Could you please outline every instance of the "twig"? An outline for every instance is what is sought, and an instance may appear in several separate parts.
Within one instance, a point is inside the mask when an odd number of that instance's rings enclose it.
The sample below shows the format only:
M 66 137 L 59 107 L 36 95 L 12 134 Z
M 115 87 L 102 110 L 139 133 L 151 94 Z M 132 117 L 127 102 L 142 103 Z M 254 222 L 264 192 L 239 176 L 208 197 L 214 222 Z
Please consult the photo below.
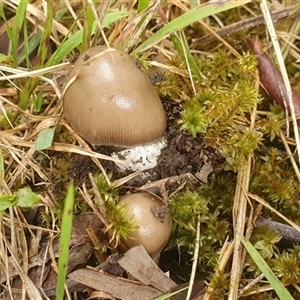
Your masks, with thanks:
M 239 296 L 240 297 L 242 297 L 245 292 L 250 290 L 252 288 L 258 283 L 265 277 L 264 274 L 261 274 L 253 280 L 240 291 Z
M 274 221 L 265 218 L 260 216 L 256 222 L 256 226 L 266 226 L 273 231 L 278 234 L 281 235 L 284 240 L 289 241 L 295 243 L 300 243 L 300 232 L 291 226 Z

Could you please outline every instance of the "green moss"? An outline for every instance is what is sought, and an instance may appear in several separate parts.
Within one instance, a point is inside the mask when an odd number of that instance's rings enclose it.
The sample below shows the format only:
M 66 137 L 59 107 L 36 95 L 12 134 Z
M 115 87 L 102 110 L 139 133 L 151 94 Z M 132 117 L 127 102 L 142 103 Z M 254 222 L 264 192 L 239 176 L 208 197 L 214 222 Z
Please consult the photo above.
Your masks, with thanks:
M 229 289 L 229 274 L 221 271 L 220 270 L 217 274 L 213 272 L 209 276 L 209 282 L 210 288 L 208 291 L 209 296 L 210 294 L 211 299 L 218 300 L 222 300 L 226 298 L 227 293 Z
M 201 186 L 201 192 L 204 197 L 209 201 L 211 210 L 218 210 L 221 216 L 226 217 L 230 217 L 232 213 L 232 208 L 234 197 L 235 191 L 236 179 L 233 173 L 228 172 L 224 172 L 217 176 L 212 176 L 210 182 L 207 183 Z
M 297 245 L 292 249 L 285 250 L 280 254 L 277 255 L 276 259 L 274 259 L 273 268 L 274 271 L 277 276 L 282 279 L 282 282 L 288 284 L 295 284 L 299 282 L 300 278 L 300 267 L 299 263 L 300 251 L 300 246 Z
M 199 133 L 205 133 L 206 131 L 206 116 L 204 112 L 204 110 L 199 110 L 199 106 L 198 106 L 196 101 L 193 99 L 192 101 L 187 103 L 184 107 L 184 109 L 181 113 L 181 119 L 180 123 L 182 123 L 181 128 L 182 130 L 186 130 L 189 131 L 192 135 L 194 138 Z M 193 103 L 190 102 L 195 102 Z
M 281 238 L 278 234 L 276 234 L 266 226 L 265 226 L 255 228 L 253 234 L 251 238 L 251 242 L 271 268 L 275 275 L 282 280 L 283 283 L 288 284 L 293 284 L 299 282 L 300 276 L 300 267 L 299 262 L 300 252 L 300 248 L 298 245 L 293 248 L 288 248 L 282 251 L 278 246 Z M 247 275 L 252 274 L 252 277 L 255 277 L 261 274 L 260 270 L 250 257 L 247 254 L 246 263 Z
M 102 173 L 95 178 L 98 189 L 100 193 L 101 197 L 104 202 L 106 209 L 106 216 L 109 222 L 109 226 L 106 230 L 111 229 L 116 239 L 117 244 L 119 239 L 123 237 L 125 238 L 129 237 L 130 233 L 134 229 L 133 224 L 134 219 L 129 219 L 125 217 L 126 209 L 126 205 L 119 203 L 119 190 L 115 188 L 113 182 L 109 185 Z M 111 174 L 109 174 L 109 179 L 111 179 Z
M 250 72 L 256 68 L 256 59 L 253 55 L 246 53 L 239 59 L 231 56 L 228 52 L 220 50 L 218 53 L 208 57 L 199 57 L 198 62 L 201 73 L 206 75 L 205 76 L 197 95 L 184 103 L 180 121 L 182 130 L 189 131 L 194 137 L 198 134 L 202 134 L 208 145 L 218 148 L 226 157 L 227 169 L 237 171 L 243 169 L 245 165 L 249 155 L 253 155 L 255 150 L 258 149 L 261 142 L 262 136 L 258 131 L 252 131 L 248 128 L 250 123 L 249 118 L 252 110 L 257 104 L 260 101 L 255 88 L 255 81 Z
M 220 213 L 218 209 L 219 208 L 213 209 L 214 205 L 210 202 L 210 198 L 206 197 L 206 193 L 208 192 L 209 186 L 204 185 L 204 186 L 195 191 L 187 191 L 176 194 L 169 203 L 170 211 L 174 221 L 172 235 L 170 243 L 179 248 L 182 253 L 188 253 L 191 257 L 183 257 L 189 261 L 182 261 L 183 266 L 189 263 L 194 252 L 196 240 L 196 228 L 199 215 L 200 217 L 200 246 L 198 259 L 199 261 L 197 275 L 198 279 L 203 279 L 207 276 L 209 271 L 213 271 L 218 262 L 219 252 L 223 243 L 230 233 L 230 229 L 229 224 L 225 218 Z M 184 274 L 181 276 L 185 276 L 188 274 Z
M 6 111 L 6 116 L 2 114 L 0 116 L 0 130 L 7 130 L 12 129 L 11 125 L 12 123 L 15 127 L 17 125 L 15 121 L 16 113 L 11 111 Z
M 261 197 L 268 202 L 276 209 L 293 220 L 297 222 L 300 216 L 298 197 L 300 190 L 299 182 L 291 165 L 286 153 L 276 148 L 270 148 L 267 152 L 260 155 L 256 155 L 255 160 L 254 167 L 252 171 L 250 185 L 250 191 Z M 269 210 L 265 210 L 264 213 L 270 216 Z
M 110 223 L 110 225 L 108 229 L 112 229 L 116 238 L 117 244 L 120 238 L 129 238 L 131 235 L 131 233 L 134 229 L 134 218 L 129 219 L 125 216 L 127 207 L 126 205 L 122 203 L 118 203 L 118 200 L 115 198 L 109 197 L 106 201 L 107 212 L 107 216 Z
M 282 129 L 283 125 L 285 125 L 285 116 L 284 112 L 280 106 L 275 104 L 274 105 L 270 105 L 270 111 L 266 118 L 263 118 L 257 122 L 257 126 L 261 129 L 262 133 L 269 138 L 271 142 L 277 137 L 280 136 L 280 132 Z
M 149 59 L 147 55 L 147 53 L 146 53 L 139 55 L 135 54 L 133 57 L 136 61 L 137 66 L 143 71 L 147 73 L 147 72 L 151 65 L 149 61 Z
M 187 191 L 187 192 L 176 194 L 172 200 L 169 204 L 171 214 L 176 223 L 175 226 L 179 233 L 187 230 L 195 233 L 196 231 L 197 218 L 200 213 L 202 222 L 208 217 L 208 201 L 198 193 L 196 192 Z
M 164 79 L 156 84 L 158 93 L 161 98 L 179 102 L 185 101 L 190 99 L 193 94 L 193 90 L 189 78 L 180 75 L 172 71 L 164 69 Z M 172 68 L 173 67 L 180 71 L 185 69 L 185 64 L 180 56 L 175 56 L 166 64 Z
M 275 247 L 275 243 L 273 243 L 276 239 L 276 238 L 280 239 L 280 237 L 276 236 L 274 238 L 274 232 L 266 227 L 262 227 L 260 228 L 255 228 L 255 229 L 251 238 L 251 243 L 253 244 L 260 254 L 264 259 L 268 265 L 271 265 L 271 260 L 274 256 Z M 246 271 L 244 275 L 246 278 L 254 278 L 260 275 L 261 273 L 260 269 L 259 268 L 249 255 L 247 253 L 245 264 L 245 271 Z M 266 245 L 266 249 L 261 248 Z M 265 233 L 265 238 L 264 236 Z M 266 241 L 265 239 L 266 236 Z
M 190 89 L 190 82 L 187 80 L 176 74 L 171 72 L 166 72 L 165 76 L 166 80 L 160 81 L 162 82 L 157 83 L 158 91 L 161 98 L 166 98 L 170 99 L 174 101 L 180 101 L 189 99 L 189 95 L 193 92 Z
M 103 174 L 98 174 L 100 175 L 95 176 L 95 181 L 99 192 L 103 200 L 106 201 L 108 197 L 117 198 L 118 196 L 119 189 L 114 188 L 113 181 L 110 185 L 107 181 L 107 180 Z M 110 181 L 112 178 L 112 174 L 109 174 L 107 175 Z
M 261 256 L 265 259 L 271 259 L 278 250 L 279 249 L 275 246 L 281 239 L 281 237 L 273 231 L 267 228 L 269 227 L 266 226 L 256 227 L 251 238 L 251 242 L 256 249 L 259 250 Z

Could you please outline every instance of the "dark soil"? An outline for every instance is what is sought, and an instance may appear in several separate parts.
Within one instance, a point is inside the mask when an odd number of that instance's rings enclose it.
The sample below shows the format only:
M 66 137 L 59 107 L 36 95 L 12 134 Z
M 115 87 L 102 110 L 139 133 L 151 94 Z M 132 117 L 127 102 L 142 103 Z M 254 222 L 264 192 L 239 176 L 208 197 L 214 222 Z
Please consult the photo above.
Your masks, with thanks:
M 209 177 L 213 173 L 219 173 L 224 167 L 224 159 L 217 150 L 206 146 L 205 141 L 201 136 L 194 137 L 187 132 L 181 130 L 178 122 L 182 108 L 180 104 L 168 99 L 163 99 L 163 104 L 167 117 L 167 128 L 165 134 L 167 145 L 162 151 L 159 157 L 157 166 L 153 170 L 148 170 L 149 176 L 144 180 L 139 179 L 129 181 L 123 186 L 124 188 L 120 193 L 125 193 L 127 190 L 136 189 L 145 184 L 144 188 L 153 192 L 159 192 L 164 199 L 168 199 L 170 195 L 181 189 L 182 182 L 189 185 L 189 187 L 196 188 L 203 182 L 209 181 Z M 78 155 L 74 155 L 71 161 L 70 167 L 68 171 L 77 186 L 81 186 L 84 182 L 88 188 L 90 186 L 89 173 L 95 174 L 99 173 L 99 169 L 89 157 Z M 165 271 L 169 271 L 172 279 L 177 283 L 182 283 L 183 281 L 177 274 L 181 273 L 178 249 L 167 249 L 162 255 L 160 261 L 160 265 Z M 101 162 L 106 172 L 112 174 L 112 180 L 116 180 L 130 174 L 120 173 L 113 162 L 102 160 Z M 110 150 L 105 146 L 93 148 L 91 144 L 92 149 L 103 154 L 110 155 Z M 151 79 L 154 85 L 157 81 L 163 80 L 163 76 L 152 76 Z M 166 179 L 163 184 L 163 191 L 156 181 Z M 177 178 L 180 176 L 183 180 Z
M 196 180 L 196 186 L 192 183 L 195 189 L 204 181 L 208 181 L 212 173 L 219 173 L 224 167 L 224 158 L 219 154 L 217 150 L 210 147 L 206 147 L 205 142 L 200 136 L 194 138 L 187 132 L 181 131 L 178 122 L 180 115 L 181 108 L 180 104 L 169 101 L 165 101 L 164 106 L 167 115 L 168 123 L 165 137 L 167 141 L 167 146 L 163 149 L 159 158 L 157 167 L 151 170 L 151 181 L 166 179 L 165 189 L 167 190 L 167 195 L 173 194 L 181 183 L 175 179 L 175 183 L 168 180 L 169 177 L 191 174 Z M 69 169 L 69 174 L 79 186 L 84 182 L 89 188 L 90 184 L 88 173 L 94 174 L 99 172 L 98 167 L 94 164 L 90 158 L 85 156 L 75 155 L 71 161 L 71 165 Z M 182 272 L 180 265 L 180 256 L 177 249 L 169 249 L 162 253 L 160 261 L 160 266 L 166 271 L 170 271 L 170 277 L 178 284 L 185 281 L 177 275 Z M 112 179 L 118 179 L 129 174 L 120 174 L 113 162 L 103 160 L 101 162 L 107 173 L 112 173 Z M 135 189 L 144 184 L 149 183 L 149 177 L 146 181 L 128 182 L 121 193 L 129 189 Z M 96 150 L 103 154 L 110 155 L 109 150 L 105 147 L 97 147 Z M 205 166 L 209 166 L 208 171 L 204 171 Z
M 193 175 L 201 181 L 205 180 L 200 176 L 203 165 L 211 165 L 211 172 L 218 173 L 223 169 L 224 158 L 216 150 L 206 146 L 204 140 L 199 136 L 195 138 L 188 133 L 181 130 L 178 122 L 180 115 L 181 108 L 179 104 L 169 101 L 165 101 L 164 106 L 167 115 L 168 123 L 165 135 L 167 142 L 167 146 L 162 151 L 159 157 L 157 167 L 151 170 L 151 180 L 157 180 L 189 173 Z M 73 178 L 76 185 L 80 186 L 83 182 L 89 186 L 89 181 L 88 174 L 99 172 L 98 167 L 94 164 L 90 158 L 78 155 L 74 155 L 71 161 L 70 167 L 68 171 L 71 178 Z M 118 179 L 129 174 L 120 174 L 113 162 L 102 160 L 101 162 L 107 173 L 112 173 L 112 179 Z M 110 155 L 110 151 L 104 146 L 93 149 L 103 154 Z M 135 188 L 147 182 L 140 181 L 138 185 L 135 181 Z

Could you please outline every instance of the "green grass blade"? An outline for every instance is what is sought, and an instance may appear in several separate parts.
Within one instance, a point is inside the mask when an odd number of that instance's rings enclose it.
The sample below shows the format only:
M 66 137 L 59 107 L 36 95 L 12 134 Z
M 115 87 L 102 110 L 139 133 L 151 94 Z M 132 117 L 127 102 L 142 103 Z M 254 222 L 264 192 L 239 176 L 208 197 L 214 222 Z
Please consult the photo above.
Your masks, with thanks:
M 284 286 L 281 281 L 277 278 L 268 265 L 259 253 L 252 244 L 248 241 L 241 235 L 238 236 L 251 257 L 254 261 L 258 267 L 267 279 L 280 299 L 283 300 L 292 300 L 294 299 Z
M 74 187 L 71 183 L 68 188 L 62 219 L 62 224 L 60 240 L 59 247 L 58 273 L 57 292 L 57 300 L 64 300 L 64 288 L 66 280 L 67 270 L 68 266 L 69 250 L 69 246 L 71 237 L 71 233 L 73 217 L 74 193 Z
M 42 33 L 41 31 L 37 31 L 35 35 L 30 38 L 30 40 L 26 40 L 26 38 L 24 38 L 24 47 L 25 48 L 21 49 L 21 53 L 18 54 L 18 64 L 21 64 L 26 58 L 26 63 L 28 67 L 30 64 L 29 57 L 32 52 L 39 46 L 41 39 Z
M 44 25 L 44 29 L 42 35 L 39 47 L 35 64 L 38 67 L 36 68 L 43 67 L 47 56 L 49 43 L 51 35 L 52 30 L 52 26 L 54 14 L 53 0 L 48 0 L 47 5 L 47 17 Z
M 24 44 L 23 51 L 22 51 L 24 54 L 24 59 L 26 59 L 26 65 L 29 70 L 31 64 L 30 62 L 29 41 L 29 40 L 27 28 L 27 20 L 25 19 L 23 31 L 24 37 Z M 21 62 L 20 58 L 20 55 L 18 55 L 18 64 L 19 66 Z
M 3 9 L 3 5 L 0 5 L 0 16 L 3 20 L 5 23 L 5 27 L 6 33 L 10 41 L 11 39 L 12 41 L 13 37 L 12 29 L 8 24 L 8 23 L 5 13 Z M 5 60 L 8 61 L 12 64 L 13 64 L 13 59 L 10 58 Z M 3 61 L 2 59 L 1 63 Z
M 183 31 L 180 31 L 181 40 L 177 35 L 178 34 L 172 34 L 171 37 L 174 46 L 177 51 L 181 57 L 183 61 L 187 62 L 186 63 L 189 67 L 193 76 L 195 76 L 195 79 L 196 77 L 199 83 L 202 79 L 196 62 L 189 49 L 185 35 Z
M 181 292 L 189 288 L 187 287 L 189 286 L 185 287 L 179 290 L 165 294 L 158 297 L 152 300 L 163 300 L 168 299 L 173 296 L 180 293 Z
M 190 3 L 191 9 L 196 8 L 198 6 L 198 2 L 201 2 L 198 0 L 191 0 Z
M 49 60 L 46 66 L 50 66 L 58 64 L 82 42 L 83 36 L 83 29 L 80 29 L 74 34 L 69 38 L 62 42 L 62 43 L 59 47 L 53 54 Z M 123 18 L 127 17 L 131 15 L 131 13 L 127 11 L 115 11 L 117 12 L 112 12 L 108 13 L 105 17 L 102 25 L 103 27 L 104 28 L 117 21 Z M 92 35 L 94 34 L 97 26 L 96 22 L 94 22 L 93 25 L 92 31 Z
M 164 26 L 138 47 L 136 48 L 135 52 L 141 52 L 152 47 L 165 38 L 170 34 L 186 27 L 206 17 L 237 7 L 250 2 L 252 0 L 242 0 L 238 1 L 228 1 L 223 4 L 217 3 L 219 2 L 213 3 L 205 3 L 193 9 L 186 12 L 180 16 L 170 22 Z
M 139 14 L 141 12 L 149 6 L 150 2 L 149 0 L 139 0 L 138 3 L 138 10 L 137 10 Z
M 8 208 L 13 207 L 17 202 L 16 196 L 12 195 L 4 195 L 0 196 L 0 215 Z
M 6 16 L 3 9 L 3 5 L 0 5 L 0 16 L 6 23 L 7 21 Z
M 29 1 L 25 0 L 23 1 L 19 1 L 14 22 L 12 28 L 11 32 L 11 36 L 8 34 L 9 37 L 11 42 L 12 54 L 14 62 L 14 65 L 17 66 L 18 62 L 18 52 L 19 38 L 22 26 L 26 17 L 26 11 L 28 2 Z
M 54 14 L 53 7 L 53 2 L 54 1 L 50 0 L 47 3 L 47 17 L 44 26 L 44 31 L 43 31 L 37 55 L 35 59 L 35 69 L 38 69 L 43 67 L 45 62 L 48 50 L 48 45 L 51 34 L 52 28 L 52 23 Z M 29 78 L 29 79 L 26 83 L 21 94 L 20 95 L 19 107 L 22 109 L 26 109 L 28 105 L 29 99 L 34 90 L 39 83 L 39 80 L 35 78 Z
M 42 90 L 36 95 L 36 96 L 33 103 L 34 105 L 34 112 L 38 113 L 39 112 L 40 112 L 42 107 L 43 101 L 43 96 L 44 94 Z

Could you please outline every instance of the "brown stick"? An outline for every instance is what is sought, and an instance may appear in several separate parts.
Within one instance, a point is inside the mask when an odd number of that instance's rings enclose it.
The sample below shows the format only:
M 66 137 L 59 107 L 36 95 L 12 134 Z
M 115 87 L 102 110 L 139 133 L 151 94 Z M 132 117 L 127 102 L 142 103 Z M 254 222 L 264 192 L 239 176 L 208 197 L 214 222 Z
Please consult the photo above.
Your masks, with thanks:
M 277 234 L 281 235 L 284 240 L 294 243 L 300 243 L 300 232 L 291 226 L 274 221 L 264 218 L 260 216 L 257 221 L 256 224 L 257 227 L 262 226 L 266 226 Z

